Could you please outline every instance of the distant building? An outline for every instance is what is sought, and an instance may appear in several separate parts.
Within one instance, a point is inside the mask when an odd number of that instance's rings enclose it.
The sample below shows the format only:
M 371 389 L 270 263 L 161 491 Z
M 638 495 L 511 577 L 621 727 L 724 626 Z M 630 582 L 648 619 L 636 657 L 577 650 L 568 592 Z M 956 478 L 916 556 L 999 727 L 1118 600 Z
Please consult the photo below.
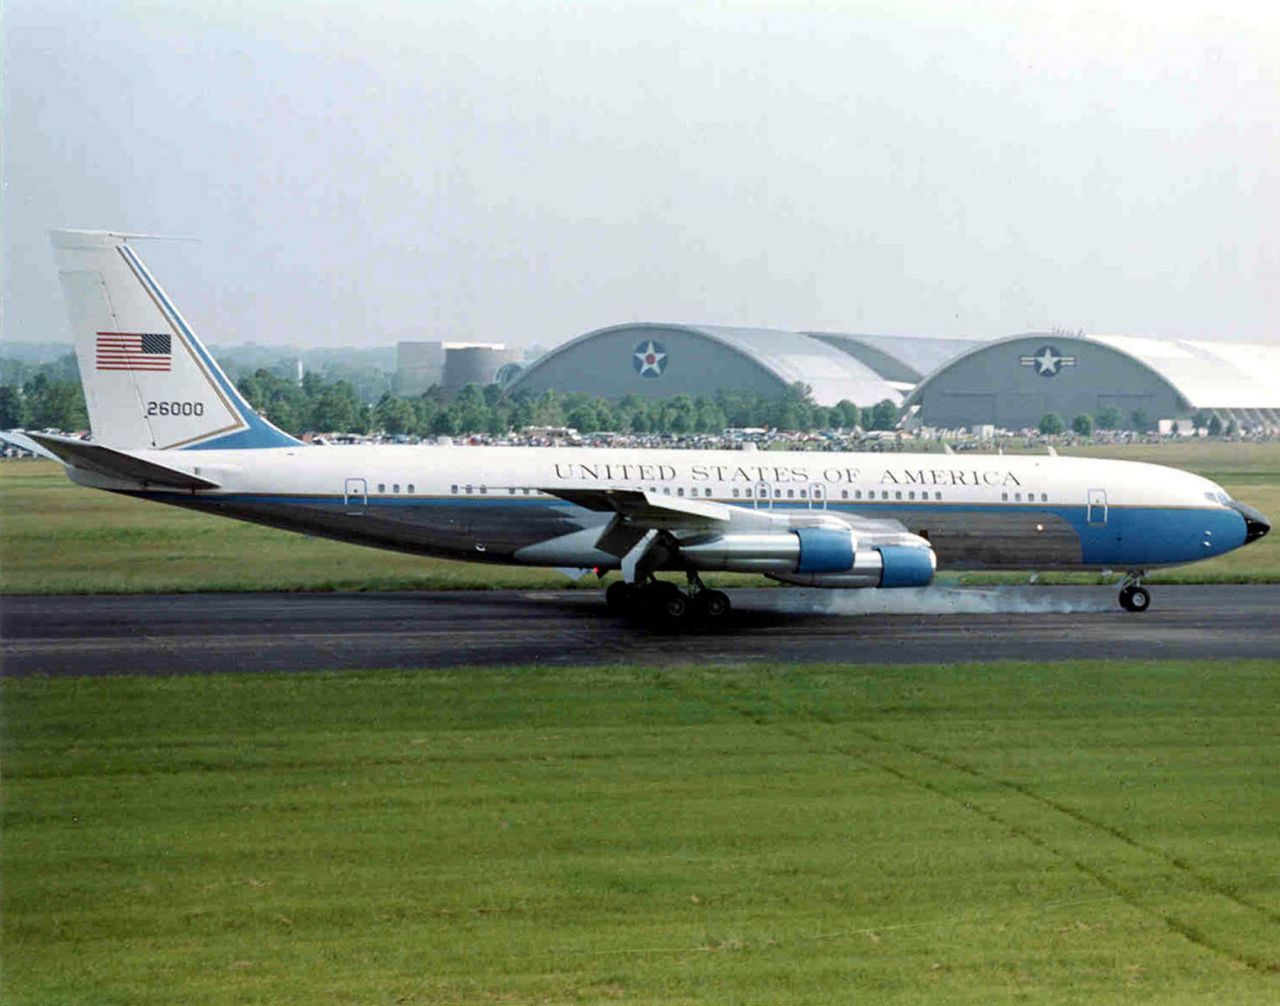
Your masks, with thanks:
M 502 344 L 434 341 L 402 341 L 397 343 L 395 389 L 398 394 L 406 396 L 418 395 L 436 385 L 455 392 L 468 384 L 484 385 L 495 382 L 501 369 L 520 360 L 521 353 Z

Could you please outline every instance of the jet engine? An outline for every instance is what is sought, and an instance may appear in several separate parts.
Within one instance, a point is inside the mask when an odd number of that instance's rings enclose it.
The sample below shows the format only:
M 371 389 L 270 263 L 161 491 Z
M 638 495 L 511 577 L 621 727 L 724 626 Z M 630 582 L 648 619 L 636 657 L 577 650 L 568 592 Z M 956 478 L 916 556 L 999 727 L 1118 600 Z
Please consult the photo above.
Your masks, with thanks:
M 894 541 L 862 540 L 849 528 L 809 527 L 776 532 L 730 533 L 680 542 L 678 555 L 685 567 L 699 571 L 723 571 L 760 573 L 781 581 L 813 587 L 924 587 L 931 582 L 936 565 L 936 556 L 926 540 L 906 533 L 893 536 Z

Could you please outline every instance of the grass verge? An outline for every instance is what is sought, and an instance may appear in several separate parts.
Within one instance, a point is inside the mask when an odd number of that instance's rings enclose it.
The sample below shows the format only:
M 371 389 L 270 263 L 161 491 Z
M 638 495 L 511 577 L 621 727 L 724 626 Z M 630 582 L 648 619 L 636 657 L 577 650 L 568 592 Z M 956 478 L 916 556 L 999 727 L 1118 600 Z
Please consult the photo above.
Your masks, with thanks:
M 1275 662 L 1083 663 L 912 668 L 580 669 L 4 681 L 4 1002 L 19 1004 L 488 1002 L 1271 1003 L 1280 995 L 1280 802 L 1275 792 L 1280 681 Z

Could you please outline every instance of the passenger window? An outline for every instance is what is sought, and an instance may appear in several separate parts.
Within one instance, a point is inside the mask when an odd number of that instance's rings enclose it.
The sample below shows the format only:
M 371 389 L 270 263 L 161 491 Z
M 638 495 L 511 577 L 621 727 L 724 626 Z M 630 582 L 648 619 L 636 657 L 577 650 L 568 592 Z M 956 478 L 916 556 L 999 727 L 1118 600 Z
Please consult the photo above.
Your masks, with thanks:
M 803 499 L 807 498 L 807 491 L 803 489 L 799 491 L 799 497 Z
M 665 495 L 670 495 L 670 487 L 664 486 L 661 492 Z
M 787 498 L 794 498 L 795 494 L 795 490 L 791 489 L 787 489 Z
M 684 487 L 677 487 L 677 496 L 684 496 Z
M 704 495 L 709 498 L 712 494 L 712 492 L 710 488 L 708 488 L 704 490 Z
M 738 488 L 734 488 L 732 491 L 732 498 L 739 498 L 740 494 Z
M 517 489 L 513 487 L 508 489 L 509 496 L 510 495 L 516 495 L 517 493 Z
M 400 490 L 400 484 L 393 484 L 393 493 L 399 494 Z
M 861 499 L 862 497 L 861 490 L 854 490 L 854 499 Z
M 1046 493 L 1042 493 L 1041 496 L 1041 501 L 1046 503 L 1048 498 Z
M 941 492 L 936 492 L 935 495 L 935 499 L 940 501 L 942 499 L 942 495 Z
M 455 484 L 451 486 L 451 494 L 458 494 L 458 485 Z
M 380 483 L 377 490 L 379 494 L 384 494 L 386 490 L 385 485 Z
M 469 495 L 473 493 L 473 488 L 470 484 L 465 487 L 465 493 Z
M 482 485 L 479 489 L 480 494 L 487 494 L 487 487 L 483 486 Z
M 901 500 L 902 498 L 902 492 L 900 491 L 896 491 L 895 494 L 895 499 L 897 500 Z
M 915 499 L 915 492 L 913 491 L 909 491 L 908 495 L 908 499 L 913 500 Z
M 1014 497 L 1015 501 L 1019 501 L 1020 502 L 1022 498 L 1022 494 L 1020 492 L 1016 492 Z
M 849 499 L 849 493 L 847 489 L 841 491 L 841 499 Z
M 774 498 L 778 498 L 778 499 L 782 498 L 782 489 L 774 489 Z
M 1009 497 L 1008 493 L 1004 492 L 1003 494 L 1002 492 L 1002 501 L 1008 501 Z
M 408 484 L 407 489 L 407 493 L 414 494 L 415 490 L 415 484 Z
M 750 487 L 744 490 L 744 496 L 747 498 L 753 498 L 753 491 Z

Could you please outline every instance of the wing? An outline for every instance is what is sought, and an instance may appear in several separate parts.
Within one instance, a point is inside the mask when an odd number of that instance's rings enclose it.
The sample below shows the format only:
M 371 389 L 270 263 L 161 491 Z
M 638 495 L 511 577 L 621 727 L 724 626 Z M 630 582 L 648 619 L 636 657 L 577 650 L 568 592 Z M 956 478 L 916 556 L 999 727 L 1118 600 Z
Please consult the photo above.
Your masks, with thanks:
M 644 540 L 645 548 L 654 540 L 651 531 L 708 531 L 727 526 L 737 508 L 716 502 L 669 496 L 642 490 L 620 489 L 597 489 L 554 487 L 539 490 L 591 511 L 615 514 L 595 542 L 595 548 L 620 558 L 627 556 Z

